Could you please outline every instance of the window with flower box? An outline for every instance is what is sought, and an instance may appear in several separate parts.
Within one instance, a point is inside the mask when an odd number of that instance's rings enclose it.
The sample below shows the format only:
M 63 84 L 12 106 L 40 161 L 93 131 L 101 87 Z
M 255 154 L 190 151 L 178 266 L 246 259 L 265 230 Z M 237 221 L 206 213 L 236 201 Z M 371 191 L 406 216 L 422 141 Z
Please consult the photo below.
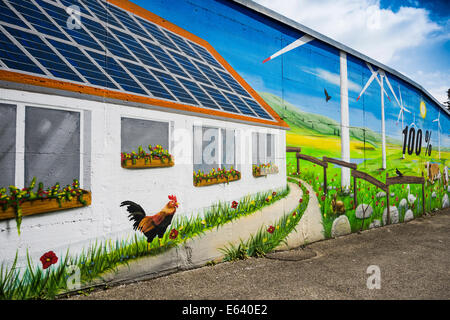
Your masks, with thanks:
M 266 176 L 268 174 L 274 174 L 278 173 L 278 168 L 275 164 L 275 135 L 273 134 L 253 132 L 252 137 L 252 166 L 253 176 L 256 177 Z
M 0 104 L 0 187 L 7 186 L 15 184 L 15 164 L 16 142 L 16 105 Z
M 90 136 L 90 129 L 82 135 L 82 129 L 85 123 L 90 123 L 90 114 L 79 110 L 70 110 L 52 107 L 26 106 L 22 104 L 12 105 L 0 104 L 0 140 L 1 144 L 0 155 L 0 173 L 2 177 L 0 181 L 0 220 L 16 218 L 19 227 L 22 216 L 84 206 L 90 204 L 90 193 L 80 187 L 89 185 L 89 177 L 82 175 L 84 163 L 88 163 L 90 140 L 85 138 Z
M 193 159 L 194 181 L 194 186 L 202 186 L 221 183 L 226 183 L 240 179 L 240 173 L 236 168 L 236 131 L 232 129 L 219 128 L 203 126 L 194 126 L 193 139 Z
M 131 169 L 136 168 L 144 168 L 174 166 L 173 160 L 170 154 L 170 132 L 173 124 L 169 122 L 141 119 L 126 117 L 121 117 L 121 141 L 122 167 Z

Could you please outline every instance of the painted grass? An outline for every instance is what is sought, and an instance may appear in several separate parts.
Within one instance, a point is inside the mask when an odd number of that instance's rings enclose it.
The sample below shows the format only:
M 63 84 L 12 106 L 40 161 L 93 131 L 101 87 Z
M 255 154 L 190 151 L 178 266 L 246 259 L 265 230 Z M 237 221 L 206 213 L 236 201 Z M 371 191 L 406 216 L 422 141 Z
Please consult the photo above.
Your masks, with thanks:
M 308 205 L 309 199 L 309 195 L 305 187 L 301 186 L 303 193 L 302 197 L 303 201 L 297 206 L 295 210 L 283 216 L 271 226 L 267 225 L 260 228 L 256 234 L 250 236 L 250 238 L 245 242 L 241 240 L 238 245 L 229 244 L 231 246 L 220 249 L 220 250 L 224 255 L 223 261 L 233 261 L 245 259 L 249 257 L 260 257 L 272 251 L 282 243 L 286 243 L 285 240 L 288 235 L 295 229 Z M 289 179 L 287 180 L 296 183 L 298 182 L 293 179 Z
M 290 176 L 299 178 L 311 185 L 315 192 L 318 199 L 323 220 L 323 224 L 325 232 L 325 237 L 330 238 L 332 224 L 337 215 L 333 210 L 331 204 L 334 195 L 337 194 L 337 200 L 344 203 L 346 210 L 345 214 L 348 218 L 350 223 L 352 232 L 368 229 L 370 224 L 375 220 L 380 220 L 383 226 L 382 215 L 384 210 L 387 206 L 387 201 L 386 197 L 377 197 L 377 193 L 384 192 L 373 185 L 358 178 L 357 188 L 358 204 L 369 204 L 374 210 L 372 216 L 363 220 L 356 218 L 353 200 L 353 182 L 347 193 L 340 188 L 341 172 L 340 168 L 336 168 L 332 165 L 327 169 L 328 187 L 329 189 L 327 194 L 324 193 L 323 186 L 323 168 L 305 161 L 301 161 L 300 168 L 300 175 L 296 175 L 296 159 L 291 156 L 288 161 L 287 169 Z M 418 217 L 422 215 L 423 202 L 421 185 L 415 185 L 411 184 L 408 190 L 408 185 L 394 185 L 390 187 L 390 193 L 394 195 L 390 197 L 390 205 L 399 208 L 399 204 L 402 199 L 408 199 L 409 193 L 417 199 L 413 202 L 408 202 L 406 208 L 399 209 L 399 222 L 403 222 L 405 214 L 408 209 L 412 209 L 414 217 Z M 430 212 L 441 208 L 443 196 L 447 193 L 450 197 L 450 193 L 438 182 L 431 184 L 427 181 L 425 185 L 425 211 Z M 387 171 L 392 176 L 396 176 L 395 169 L 398 168 L 406 175 L 414 175 L 419 176 L 420 168 L 420 164 L 414 162 L 397 159 L 399 161 L 389 161 L 389 167 Z M 367 172 L 379 180 L 385 183 L 386 177 L 386 171 L 381 172 L 377 170 L 377 166 L 369 163 L 364 170 L 364 164 L 357 165 L 359 170 Z M 397 165 L 401 162 L 403 166 Z
M 115 270 L 120 264 L 127 264 L 131 261 L 140 257 L 156 255 L 166 251 L 194 237 L 198 236 L 211 229 L 218 228 L 224 224 L 241 217 L 249 215 L 287 196 L 290 191 L 288 184 L 285 188 L 272 192 L 259 193 L 252 196 L 247 196 L 240 199 L 236 208 L 231 208 L 231 203 L 218 203 L 202 214 L 188 218 L 180 217 L 174 220 L 162 239 L 155 238 L 150 245 L 150 251 L 145 237 L 135 234 L 132 239 L 111 241 L 96 242 L 80 254 L 73 257 L 67 252 L 60 262 L 44 270 L 40 265 L 34 266 L 27 252 L 27 265 L 22 272 L 17 266 L 17 253 L 12 266 L 0 265 L 0 300 L 48 299 L 52 299 L 57 295 L 68 291 L 68 281 L 77 275 L 71 266 L 75 266 L 79 273 L 79 279 L 83 285 L 89 284 L 95 279 L 101 279 L 102 274 Z M 170 239 L 169 234 L 172 229 L 176 229 L 179 233 L 175 239 Z

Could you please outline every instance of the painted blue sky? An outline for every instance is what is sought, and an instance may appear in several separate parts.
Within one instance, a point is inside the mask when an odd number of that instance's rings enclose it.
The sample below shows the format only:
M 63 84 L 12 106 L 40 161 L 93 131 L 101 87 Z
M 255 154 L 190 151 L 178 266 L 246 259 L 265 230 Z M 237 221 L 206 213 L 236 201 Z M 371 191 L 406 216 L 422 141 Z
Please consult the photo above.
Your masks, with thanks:
M 264 64 L 262 61 L 283 47 L 302 36 L 298 31 L 287 28 L 248 12 L 244 9 L 225 0 L 201 0 L 177 1 L 177 10 L 173 10 L 170 0 L 147 0 L 139 1 L 139 5 L 208 41 L 253 88 L 259 91 L 269 92 L 282 97 L 290 103 L 306 111 L 322 114 L 340 122 L 339 51 L 316 40 Z M 374 80 L 358 103 L 356 98 L 371 74 L 365 63 L 357 59 L 349 58 L 348 63 L 350 118 L 350 126 L 367 127 L 377 132 L 381 131 L 380 117 L 381 113 L 380 90 L 379 84 Z M 416 125 L 424 129 L 433 129 L 432 119 L 437 118 L 437 109 L 432 107 L 432 103 L 423 97 L 417 90 L 388 74 L 389 80 L 397 97 L 401 88 L 404 103 L 410 111 L 415 112 Z M 397 119 L 400 108 L 386 85 L 385 88 L 392 100 L 390 102 L 385 96 L 386 132 L 394 138 L 401 139 L 401 125 L 397 124 Z M 425 100 L 428 110 L 426 120 L 420 118 L 419 107 L 421 100 Z M 449 120 L 441 116 L 442 128 L 450 128 Z M 413 121 L 413 114 L 405 114 L 405 126 Z M 324 98 L 324 87 L 333 98 L 327 103 Z M 441 141 L 447 141 L 445 145 L 450 145 L 447 138 L 441 136 Z M 392 10 L 400 10 L 394 1 Z M 437 143 L 437 133 L 433 137 Z

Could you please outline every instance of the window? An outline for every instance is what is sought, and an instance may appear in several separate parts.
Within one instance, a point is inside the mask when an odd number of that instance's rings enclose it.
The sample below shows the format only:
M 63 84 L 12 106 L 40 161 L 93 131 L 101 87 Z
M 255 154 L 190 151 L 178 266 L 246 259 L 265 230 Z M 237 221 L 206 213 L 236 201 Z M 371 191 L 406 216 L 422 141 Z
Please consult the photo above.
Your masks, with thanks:
M 61 187 L 72 184 L 74 179 L 79 180 L 81 188 L 90 188 L 90 117 L 90 112 L 83 110 L 65 110 L 60 108 L 29 106 L 21 104 L 13 105 L 0 103 L 0 188 L 12 185 L 21 188 L 28 186 L 35 176 L 37 182 L 42 182 L 45 188 L 53 186 L 58 182 Z
M 128 153 L 133 151 L 137 152 L 138 147 L 141 146 L 147 153 L 149 144 L 153 147 L 160 144 L 164 150 L 169 150 L 170 145 L 169 140 L 169 122 L 163 122 L 130 118 L 122 117 L 121 120 L 121 152 Z
M 221 168 L 225 169 L 229 169 L 232 167 L 236 169 L 236 163 L 235 130 L 229 129 L 222 129 L 210 127 L 194 126 L 194 148 L 193 152 L 194 168 L 193 168 L 195 172 L 201 171 L 207 173 L 213 169 Z
M 274 164 L 275 160 L 275 138 L 274 134 L 258 133 L 252 133 L 252 165 L 258 165 L 271 163 Z
M 0 188 L 15 184 L 15 164 L 16 142 L 16 105 L 0 104 Z
M 29 185 L 34 177 L 45 186 L 52 186 L 58 182 L 62 186 L 72 184 L 74 179 L 80 180 L 80 113 L 71 111 L 59 110 L 34 107 L 26 107 L 25 112 L 25 163 L 24 170 L 25 176 L 24 180 L 25 185 Z

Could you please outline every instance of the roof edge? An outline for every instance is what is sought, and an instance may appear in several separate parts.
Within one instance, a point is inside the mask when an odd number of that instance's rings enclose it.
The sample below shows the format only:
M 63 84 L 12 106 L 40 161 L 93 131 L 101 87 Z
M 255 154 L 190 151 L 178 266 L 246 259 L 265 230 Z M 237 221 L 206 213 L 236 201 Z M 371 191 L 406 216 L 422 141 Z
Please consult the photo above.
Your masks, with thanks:
M 330 45 L 338 49 L 370 63 L 375 66 L 394 75 L 420 90 L 430 99 L 440 107 L 446 114 L 450 116 L 450 111 L 445 108 L 444 104 L 439 101 L 419 84 L 394 69 L 383 64 L 341 43 L 318 32 L 293 20 L 259 4 L 251 0 L 227 0 L 236 3 L 247 8 L 272 19 L 282 23 L 299 31 L 310 35 L 317 39 Z

